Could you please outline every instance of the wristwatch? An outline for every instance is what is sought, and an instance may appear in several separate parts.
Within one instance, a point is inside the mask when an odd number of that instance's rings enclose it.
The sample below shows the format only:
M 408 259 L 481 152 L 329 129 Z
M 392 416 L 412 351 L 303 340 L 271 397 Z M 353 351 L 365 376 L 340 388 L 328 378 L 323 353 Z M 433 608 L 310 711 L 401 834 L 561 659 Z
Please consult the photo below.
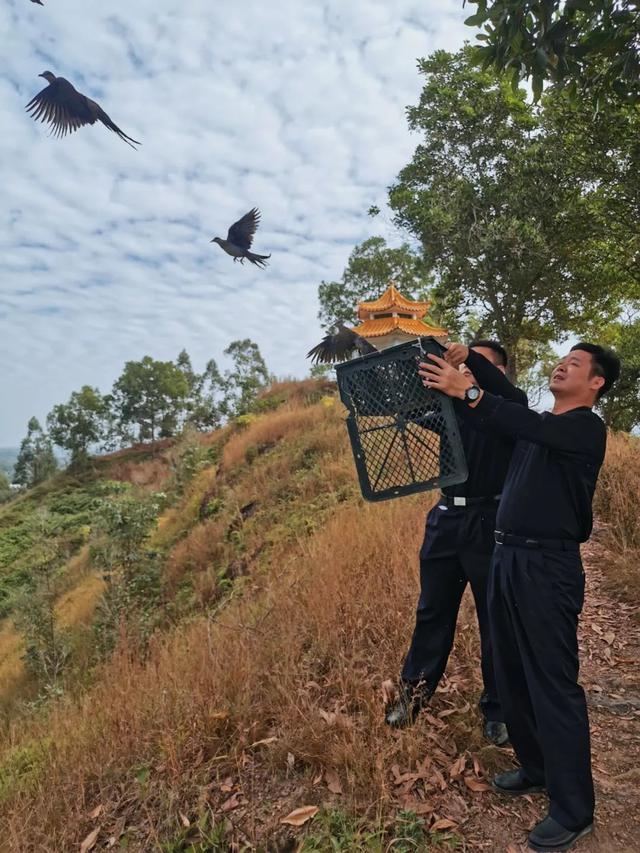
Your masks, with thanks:
M 464 398 L 465 402 L 470 403 L 477 401 L 481 393 L 481 389 L 477 385 L 473 385 L 466 389 L 464 394 Z

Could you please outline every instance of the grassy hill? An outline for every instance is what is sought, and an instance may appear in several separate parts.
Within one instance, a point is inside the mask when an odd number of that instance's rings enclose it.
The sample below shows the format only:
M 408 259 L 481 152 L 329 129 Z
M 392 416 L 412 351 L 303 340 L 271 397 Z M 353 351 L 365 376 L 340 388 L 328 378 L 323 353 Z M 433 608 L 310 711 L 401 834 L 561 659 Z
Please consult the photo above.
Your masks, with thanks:
M 482 797 L 488 772 L 510 764 L 506 754 L 482 742 L 476 704 L 480 689 L 476 631 L 473 612 L 466 599 L 448 675 L 420 726 L 410 732 L 390 733 L 381 720 L 387 681 L 395 677 L 411 632 L 416 594 L 416 555 L 432 494 L 372 505 L 361 500 L 339 402 L 328 384 L 309 381 L 276 385 L 259 402 L 258 411 L 215 433 L 104 456 L 81 478 L 62 473 L 0 510 L 0 695 L 4 746 L 0 748 L 0 815 L 7 828 L 2 849 L 30 851 L 110 848 L 146 851 L 276 850 L 463 850 L 485 819 Z M 145 543 L 141 565 L 154 567 L 153 597 L 145 599 L 144 620 L 119 629 L 113 654 L 98 654 L 96 637 L 110 596 L 103 563 L 97 566 L 96 509 L 124 495 L 141 504 L 158 494 L 158 516 Z M 23 663 L 24 642 L 10 617 L 43 542 L 36 525 L 44 510 L 63 561 L 55 580 L 55 621 L 66 637 L 71 652 L 57 691 L 47 697 Z M 637 441 L 623 436 L 613 438 L 597 501 L 612 556 L 607 578 L 615 595 L 637 596 L 640 544 L 633 493 L 640 491 Z

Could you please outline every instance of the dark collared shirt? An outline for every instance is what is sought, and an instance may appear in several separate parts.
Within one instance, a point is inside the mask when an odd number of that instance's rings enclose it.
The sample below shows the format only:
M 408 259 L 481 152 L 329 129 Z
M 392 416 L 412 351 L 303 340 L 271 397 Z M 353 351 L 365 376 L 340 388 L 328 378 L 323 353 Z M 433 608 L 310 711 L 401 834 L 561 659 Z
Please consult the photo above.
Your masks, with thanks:
M 592 500 L 599 471 L 604 459 L 606 444 L 606 428 L 602 420 L 588 407 L 580 407 L 558 415 L 545 412 L 541 414 L 514 404 L 486 392 L 475 408 L 465 407 L 464 417 L 468 424 L 492 435 L 501 435 L 517 441 L 503 488 L 496 524 L 499 530 L 518 535 L 551 539 L 565 539 L 583 542 L 589 538 L 592 528 Z
M 503 488 L 515 443 L 514 438 L 496 433 L 488 433 L 477 431 L 465 418 L 460 416 L 469 405 L 455 399 L 454 404 L 457 413 L 462 442 L 469 472 L 468 479 L 463 483 L 445 487 L 442 491 L 447 496 L 484 497 L 501 494 Z M 492 362 L 470 348 L 466 364 L 474 376 L 477 383 L 482 389 L 517 404 L 526 411 L 527 401 L 526 393 L 514 386 L 504 374 Z

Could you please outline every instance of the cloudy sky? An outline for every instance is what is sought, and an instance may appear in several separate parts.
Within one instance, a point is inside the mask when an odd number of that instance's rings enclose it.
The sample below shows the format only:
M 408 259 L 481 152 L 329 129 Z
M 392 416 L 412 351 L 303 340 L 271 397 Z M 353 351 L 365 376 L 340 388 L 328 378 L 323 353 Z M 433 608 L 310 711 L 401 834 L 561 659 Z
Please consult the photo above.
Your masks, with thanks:
M 270 369 L 280 376 L 303 376 L 309 368 L 303 355 L 319 338 L 317 288 L 321 279 L 338 278 L 354 245 L 375 233 L 399 241 L 385 214 L 372 221 L 366 214 L 370 204 L 383 205 L 388 187 L 417 144 L 406 128 L 404 106 L 415 102 L 421 88 L 415 60 L 438 48 L 456 50 L 469 35 L 461 0 L 271 0 L 134 0 L 45 0 L 44 8 L 25 0 L 5 0 L 0 7 L 0 34 L 4 57 L 0 74 L 0 220 L 0 353 L 0 447 L 18 444 L 33 413 L 43 421 L 52 406 L 86 383 L 108 392 L 126 361 L 147 355 L 171 360 L 185 347 L 198 370 L 213 356 L 224 367 L 223 349 L 236 337 L 250 337 L 258 343 Z M 37 75 L 46 69 L 67 78 L 101 105 L 124 131 L 143 143 L 137 153 L 101 126 L 88 127 L 60 141 L 25 115 L 24 104 L 46 84 Z M 267 271 L 236 264 L 209 240 L 214 234 L 225 236 L 228 225 L 255 204 L 264 216 L 253 248 L 273 255 Z

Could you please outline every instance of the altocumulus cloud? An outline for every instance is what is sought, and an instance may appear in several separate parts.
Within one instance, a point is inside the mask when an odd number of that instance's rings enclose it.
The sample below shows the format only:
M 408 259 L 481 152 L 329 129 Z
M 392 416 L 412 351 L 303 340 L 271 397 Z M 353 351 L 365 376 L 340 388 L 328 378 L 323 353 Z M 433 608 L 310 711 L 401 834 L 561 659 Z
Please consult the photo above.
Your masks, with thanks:
M 44 8 L 23 0 L 5 0 L 0 9 L 4 72 L 0 78 L 1 283 L 0 294 L 0 446 L 17 444 L 32 413 L 43 419 L 53 405 L 87 382 L 107 392 L 126 361 L 147 354 L 167 360 L 186 347 L 198 370 L 213 356 L 223 365 L 222 351 L 233 338 L 249 336 L 258 343 L 272 372 L 302 376 L 309 370 L 303 354 L 319 339 L 317 289 L 320 279 L 338 277 L 354 244 L 388 227 L 366 217 L 370 204 L 384 204 L 387 187 L 416 146 L 406 127 L 404 107 L 416 101 L 420 88 L 415 59 L 437 48 L 456 50 L 466 36 L 461 0 L 330 0 L 326 2 L 205 0 L 103 0 L 48 0 Z M 135 153 L 102 127 L 84 128 L 64 140 L 53 139 L 24 113 L 24 105 L 45 83 L 36 74 L 47 69 L 67 78 L 102 105 L 116 123 L 144 145 Z M 265 272 L 237 265 L 208 241 L 215 234 L 225 237 L 228 224 L 256 204 L 264 214 L 255 245 L 258 251 L 274 253 Z

